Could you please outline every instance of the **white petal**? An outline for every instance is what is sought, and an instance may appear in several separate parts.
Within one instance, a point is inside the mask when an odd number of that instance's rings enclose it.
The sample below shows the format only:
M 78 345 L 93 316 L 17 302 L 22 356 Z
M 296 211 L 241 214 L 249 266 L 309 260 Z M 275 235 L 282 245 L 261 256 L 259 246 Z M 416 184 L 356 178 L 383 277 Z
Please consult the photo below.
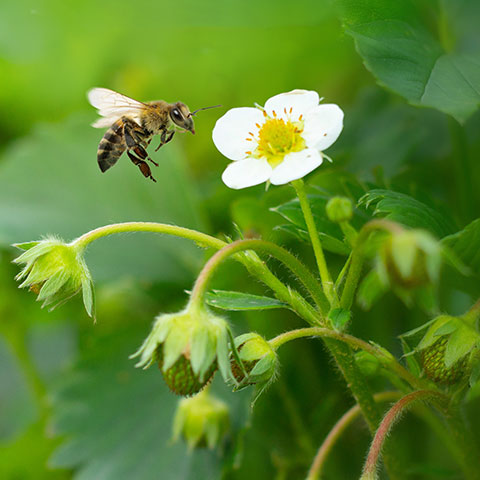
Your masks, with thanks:
M 222 181 L 230 188 L 235 189 L 239 189 L 257 185 L 266 181 L 269 179 L 272 173 L 272 168 L 265 159 L 248 158 L 230 164 L 222 174 Z
M 340 134 L 343 128 L 343 121 L 344 113 L 336 104 L 324 104 L 318 106 L 312 110 L 305 114 L 304 129 L 302 136 L 305 140 L 307 146 L 322 151 L 326 149 L 334 143 Z
M 270 179 L 271 183 L 275 185 L 281 185 L 300 178 L 309 173 L 322 164 L 323 160 L 321 153 L 315 149 L 307 148 L 299 152 L 296 152 L 286 155 L 284 161 L 274 169 Z
M 236 108 L 230 110 L 217 121 L 212 134 L 213 141 L 218 150 L 225 156 L 231 160 L 240 160 L 247 157 L 246 151 L 254 151 L 258 144 L 253 141 L 246 141 L 247 137 L 251 137 L 248 132 L 257 133 L 258 129 L 255 124 L 263 124 L 265 119 L 261 110 L 257 108 L 242 107 Z
M 319 96 L 317 92 L 297 89 L 290 92 L 280 94 L 270 98 L 265 104 L 265 109 L 268 115 L 272 116 L 274 111 L 280 117 L 285 119 L 290 118 L 295 121 L 298 120 L 299 116 L 305 113 L 319 104 Z M 290 109 L 292 110 L 290 114 Z

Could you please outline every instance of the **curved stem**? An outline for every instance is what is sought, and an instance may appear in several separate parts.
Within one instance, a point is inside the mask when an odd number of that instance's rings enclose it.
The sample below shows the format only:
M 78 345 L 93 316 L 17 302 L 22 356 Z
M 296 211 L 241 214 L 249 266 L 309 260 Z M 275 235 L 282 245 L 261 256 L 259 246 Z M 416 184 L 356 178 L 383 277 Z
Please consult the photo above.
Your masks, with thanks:
M 308 473 L 306 480 L 318 480 L 321 474 L 327 458 L 332 449 L 342 434 L 353 421 L 360 416 L 361 410 L 358 404 L 350 409 L 341 417 L 330 431 L 318 450 Z M 392 391 L 379 393 L 374 395 L 374 399 L 377 403 L 395 400 L 402 394 L 400 392 Z
M 324 298 L 323 293 L 318 283 L 310 271 L 295 257 L 286 250 L 271 242 L 255 239 L 250 240 L 239 240 L 227 245 L 210 258 L 202 270 L 195 283 L 191 296 L 191 300 L 195 302 L 202 302 L 209 283 L 213 275 L 221 263 L 231 256 L 241 251 L 250 250 L 260 251 L 268 254 L 279 260 L 290 269 L 301 282 L 310 294 L 320 308 Z
M 382 219 L 380 220 L 373 220 L 365 224 L 360 231 L 356 240 L 352 253 L 351 261 L 344 288 L 341 297 L 341 304 L 342 308 L 349 310 L 352 305 L 355 293 L 360 277 L 364 261 L 364 248 L 365 244 L 371 232 L 378 230 L 386 230 L 395 233 L 403 231 L 403 227 L 388 220 Z
M 434 399 L 441 403 L 445 403 L 445 395 L 439 392 L 431 390 L 419 390 L 406 395 L 396 402 L 390 410 L 386 414 L 377 430 L 368 454 L 362 473 L 361 480 L 373 480 L 377 478 L 377 464 L 385 441 L 389 433 L 395 424 L 400 418 L 401 414 L 406 412 L 409 409 L 418 401 L 426 401 Z
M 327 328 L 313 327 L 309 328 L 305 328 L 289 331 L 279 335 L 268 342 L 273 348 L 277 349 L 284 344 L 295 339 L 307 337 L 323 337 L 332 338 L 343 342 L 355 349 L 361 349 L 369 353 L 379 360 L 381 364 L 390 369 L 410 384 L 413 388 L 423 388 L 424 386 L 422 381 L 413 375 L 400 364 L 394 357 L 384 350 L 363 340 L 348 334 L 338 332 Z
M 109 235 L 128 232 L 145 232 L 158 233 L 176 236 L 192 240 L 202 246 L 220 249 L 229 244 L 214 237 L 195 230 L 177 226 L 153 222 L 128 222 L 115 224 L 106 225 L 86 233 L 72 242 L 81 251 L 85 249 L 91 242 L 98 239 Z
M 299 179 L 291 182 L 296 191 L 304 217 L 311 240 L 313 249 L 320 275 L 324 292 L 331 306 L 336 306 L 338 302 L 337 296 L 334 287 L 325 259 L 323 250 L 318 233 L 309 202 L 306 193 L 303 180 Z

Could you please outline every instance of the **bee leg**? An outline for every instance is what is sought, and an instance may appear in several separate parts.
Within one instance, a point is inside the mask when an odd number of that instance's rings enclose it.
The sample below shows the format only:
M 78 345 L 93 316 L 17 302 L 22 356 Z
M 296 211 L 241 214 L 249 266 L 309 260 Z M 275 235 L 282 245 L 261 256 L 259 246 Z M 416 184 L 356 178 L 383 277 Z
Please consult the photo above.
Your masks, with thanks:
M 161 136 L 161 140 L 159 145 L 158 146 L 155 150 L 156 151 L 158 151 L 160 147 L 171 141 L 175 133 L 175 130 L 174 130 L 170 132 L 169 133 L 167 137 L 167 130 L 163 130 Z
M 147 163 L 143 160 L 137 157 L 129 150 L 127 150 L 127 154 L 133 163 L 138 166 L 141 172 L 144 176 L 145 178 L 149 178 L 153 181 L 156 182 L 155 178 L 152 176 L 150 168 Z
M 134 152 L 143 160 L 147 160 L 154 164 L 154 165 L 158 167 L 160 165 L 159 164 L 151 159 L 146 151 L 143 146 L 139 145 L 136 145 L 133 149 Z

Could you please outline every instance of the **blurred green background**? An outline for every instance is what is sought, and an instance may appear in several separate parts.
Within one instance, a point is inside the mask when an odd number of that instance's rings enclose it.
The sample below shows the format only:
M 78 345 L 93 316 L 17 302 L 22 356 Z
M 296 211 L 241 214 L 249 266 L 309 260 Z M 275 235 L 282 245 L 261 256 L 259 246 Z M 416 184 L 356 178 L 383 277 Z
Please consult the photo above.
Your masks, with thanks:
M 316 90 L 326 101 L 339 104 L 345 111 L 345 131 L 329 153 L 334 165 L 325 165 L 308 180 L 334 193 L 343 189 L 339 179 L 351 173 L 364 183 L 399 190 L 449 211 L 459 229 L 479 214 L 479 162 L 471 161 L 468 179 L 455 177 L 459 154 L 452 131 L 460 129 L 470 159 L 478 158 L 480 117 L 477 112 L 461 127 L 441 112 L 409 106 L 403 99 L 378 87 L 342 28 L 333 4 L 324 0 L 270 1 L 102 1 L 18 0 L 0 4 L 0 478 L 11 480 L 34 479 L 118 480 L 183 479 L 302 479 L 321 440 L 352 402 L 320 342 L 305 340 L 282 349 L 282 377 L 259 401 L 247 427 L 249 392 L 232 395 L 220 383 L 214 387 L 232 405 L 233 431 L 240 436 L 221 452 L 187 453 L 184 445 L 169 443 L 172 416 L 177 399 L 167 391 L 156 368 L 138 372 L 128 357 L 147 334 L 155 314 L 181 308 L 207 253 L 186 242 L 142 234 L 109 238 L 92 245 L 86 256 L 96 284 L 99 323 L 93 325 L 77 299 L 51 313 L 40 309 L 32 293 L 17 290 L 12 243 L 37 239 L 50 232 L 68 240 L 101 225 L 118 221 L 151 220 L 196 228 L 214 235 L 235 235 L 234 222 L 244 233 L 261 235 L 298 250 L 307 263 L 313 264 L 309 247 L 272 228 L 284 222 L 269 209 L 294 196 L 288 185 L 265 192 L 264 185 L 239 192 L 228 190 L 219 178 L 228 161 L 213 146 L 211 132 L 217 118 L 230 108 L 264 103 L 270 96 L 297 88 Z M 173 142 L 153 156 L 161 165 L 153 172 L 159 183 L 147 182 L 126 157 L 103 176 L 96 165 L 96 149 L 103 132 L 89 127 L 97 115 L 86 99 L 86 91 L 95 86 L 110 88 L 140 100 L 183 101 L 193 109 L 222 103 L 222 108 L 199 113 L 196 119 L 196 135 L 177 135 Z M 400 455 L 414 465 L 405 478 L 454 478 L 455 466 L 423 425 L 408 418 L 400 428 L 402 441 Z M 358 312 L 357 334 L 400 352 L 395 336 L 427 319 L 422 311 L 409 311 L 391 295 L 367 313 Z M 369 440 L 366 430 L 359 422 L 341 440 L 328 464 L 328 479 L 357 478 Z M 276 311 L 264 313 L 228 315 L 237 334 L 252 329 L 269 336 L 301 324 L 291 313 Z M 213 282 L 220 288 L 264 292 L 240 267 L 233 265 Z M 478 293 L 478 282 L 472 279 L 467 287 L 450 289 L 441 306 L 456 314 L 468 305 L 470 294 Z M 331 255 L 332 265 L 339 265 L 341 258 Z

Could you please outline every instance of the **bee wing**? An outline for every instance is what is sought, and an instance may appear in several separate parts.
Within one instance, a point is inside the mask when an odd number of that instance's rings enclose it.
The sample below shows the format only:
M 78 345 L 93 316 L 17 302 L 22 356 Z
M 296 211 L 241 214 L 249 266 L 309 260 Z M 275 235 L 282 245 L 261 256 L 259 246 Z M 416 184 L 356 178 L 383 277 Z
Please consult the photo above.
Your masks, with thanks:
M 97 109 L 100 116 L 104 117 L 96 121 L 93 126 L 97 128 L 109 127 L 117 120 L 124 115 L 132 117 L 137 121 L 141 111 L 145 109 L 146 105 L 143 103 L 108 89 L 104 88 L 93 88 L 87 94 L 89 102 Z

